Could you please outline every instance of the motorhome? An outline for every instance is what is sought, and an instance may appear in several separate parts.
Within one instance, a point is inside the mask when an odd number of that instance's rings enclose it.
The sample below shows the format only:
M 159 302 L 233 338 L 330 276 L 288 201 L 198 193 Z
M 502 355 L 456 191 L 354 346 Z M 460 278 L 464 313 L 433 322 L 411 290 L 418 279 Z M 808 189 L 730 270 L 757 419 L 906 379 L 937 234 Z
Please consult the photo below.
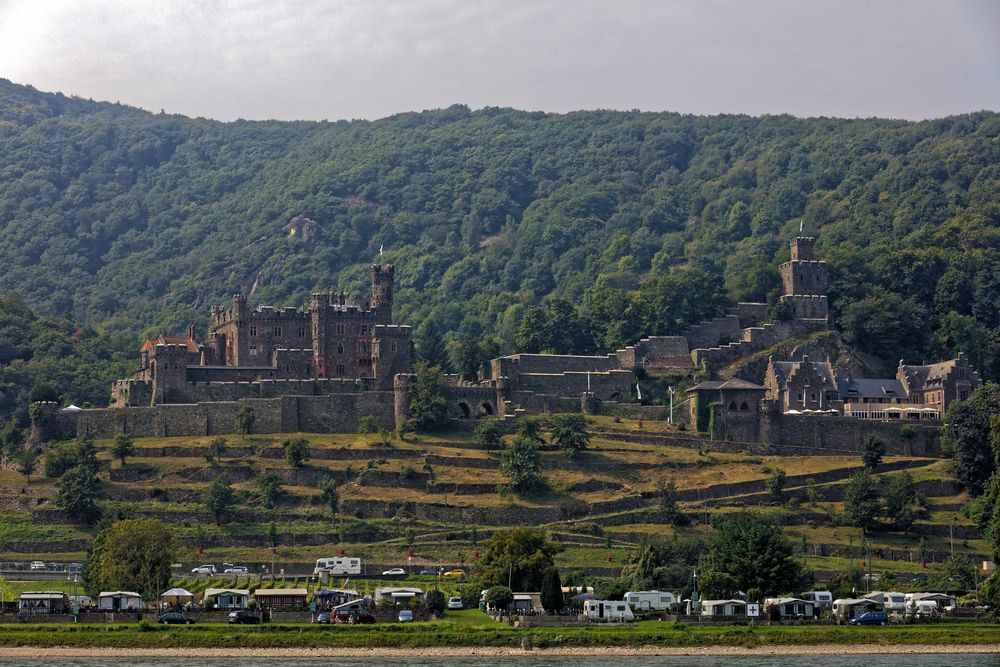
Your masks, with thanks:
M 885 611 L 892 613 L 902 613 L 906 611 L 907 605 L 907 595 L 901 592 L 881 591 L 874 591 L 863 596 L 866 598 L 871 599 L 882 603 Z
M 809 591 L 802 594 L 802 599 L 813 602 L 818 609 L 828 609 L 832 608 L 833 602 L 833 594 L 829 591 Z
M 348 557 L 330 557 L 317 559 L 313 574 L 318 575 L 325 573 L 333 576 L 354 575 L 358 575 L 362 574 L 362 570 L 361 559 Z
M 668 611 L 677 601 L 672 592 L 655 591 L 641 591 L 627 592 L 624 597 L 624 601 L 635 611 Z
M 617 622 L 627 622 L 634 621 L 635 617 L 629 605 L 623 601 L 591 600 L 584 600 L 584 616 L 588 619 L 594 621 Z

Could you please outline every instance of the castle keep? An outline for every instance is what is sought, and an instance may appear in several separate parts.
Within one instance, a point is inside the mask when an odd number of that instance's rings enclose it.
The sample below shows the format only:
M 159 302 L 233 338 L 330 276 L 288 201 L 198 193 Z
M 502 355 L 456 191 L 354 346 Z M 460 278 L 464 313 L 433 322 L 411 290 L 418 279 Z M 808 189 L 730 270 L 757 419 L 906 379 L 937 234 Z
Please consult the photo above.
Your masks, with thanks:
M 313 293 L 308 309 L 260 307 L 250 310 L 244 295 L 234 295 L 230 309 L 212 306 L 209 342 L 203 345 L 196 340 L 193 326 L 186 337 L 161 336 L 146 341 L 140 349 L 140 367 L 133 376 L 113 383 L 111 405 L 116 408 L 205 402 L 265 396 L 297 394 L 310 395 L 338 393 L 360 385 L 368 389 L 392 390 L 394 375 L 411 370 L 411 327 L 392 325 L 394 266 L 371 266 L 371 291 L 369 299 L 354 301 L 345 292 Z

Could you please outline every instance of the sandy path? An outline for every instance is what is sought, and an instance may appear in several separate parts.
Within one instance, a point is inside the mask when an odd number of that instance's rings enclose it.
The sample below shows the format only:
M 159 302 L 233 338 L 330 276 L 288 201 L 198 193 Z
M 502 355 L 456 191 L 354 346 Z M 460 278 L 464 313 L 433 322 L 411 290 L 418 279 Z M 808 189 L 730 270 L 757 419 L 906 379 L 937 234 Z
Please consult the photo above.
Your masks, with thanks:
M 117 657 L 241 658 L 300 657 L 304 658 L 335 657 L 348 658 L 373 657 L 433 656 L 450 657 L 548 655 L 552 656 L 637 655 L 687 656 L 692 655 L 728 656 L 861 655 L 886 654 L 909 654 L 1000 653 L 1000 644 L 970 645 L 832 645 L 825 645 L 746 647 L 713 646 L 684 648 L 660 647 L 618 648 L 614 647 L 537 649 L 532 651 L 509 648 L 483 647 L 417 648 L 412 649 L 360 648 L 219 649 L 203 648 L 139 649 L 57 647 L 53 648 L 25 647 L 0 647 L 0 657 L 71 657 L 78 658 Z

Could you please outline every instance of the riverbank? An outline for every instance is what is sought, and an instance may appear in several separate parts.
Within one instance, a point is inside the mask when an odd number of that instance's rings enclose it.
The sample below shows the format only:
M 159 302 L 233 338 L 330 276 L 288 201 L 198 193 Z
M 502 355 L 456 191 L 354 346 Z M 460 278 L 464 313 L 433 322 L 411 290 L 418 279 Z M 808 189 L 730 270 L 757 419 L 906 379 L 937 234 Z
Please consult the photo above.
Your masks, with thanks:
M 688 653 L 707 650 L 734 651 L 845 652 L 847 646 L 861 653 L 898 652 L 902 646 L 918 652 L 928 652 L 927 647 L 967 653 L 971 647 L 986 647 L 986 652 L 996 652 L 1000 642 L 1000 624 L 974 621 L 880 627 L 854 627 L 827 625 L 775 626 L 698 626 L 652 621 L 623 625 L 595 625 L 571 627 L 517 628 L 501 624 L 469 625 L 451 621 L 423 623 L 373 625 L 369 626 L 297 624 L 266 624 L 258 626 L 229 626 L 221 623 L 163 627 L 149 623 L 107 624 L 12 624 L 0 626 L 0 655 L 12 650 L 132 651 L 170 651 L 169 656 L 218 651 L 226 655 L 249 655 L 254 651 L 302 651 L 311 656 L 323 651 L 336 655 L 376 655 L 375 651 L 385 651 L 386 656 L 455 651 L 455 655 L 496 655 L 521 652 L 524 645 L 549 653 L 565 651 L 567 655 L 591 655 L 604 649 L 616 655 L 642 651 Z
M 267 649 L 220 649 L 206 648 L 184 649 L 153 649 L 51 647 L 47 648 L 27 647 L 0 647 L 0 658 L 286 658 L 375 658 L 418 657 L 500 657 L 534 655 L 561 657 L 587 656 L 785 656 L 808 655 L 898 655 L 1000 654 L 1000 644 L 974 645 L 830 645 L 736 647 L 732 646 L 676 647 L 623 647 L 555 648 L 530 650 L 498 647 L 454 647 L 391 649 L 387 648 Z

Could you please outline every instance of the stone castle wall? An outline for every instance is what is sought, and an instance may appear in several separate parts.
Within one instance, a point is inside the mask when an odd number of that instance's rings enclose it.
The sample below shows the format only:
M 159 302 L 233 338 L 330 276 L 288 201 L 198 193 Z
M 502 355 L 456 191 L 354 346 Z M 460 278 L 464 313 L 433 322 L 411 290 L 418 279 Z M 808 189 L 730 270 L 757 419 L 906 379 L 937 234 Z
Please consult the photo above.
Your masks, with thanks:
M 691 350 L 702 348 L 712 348 L 724 341 L 729 342 L 739 341 L 742 334 L 740 318 L 735 315 L 729 315 L 704 321 L 689 327 L 681 334 L 686 339 Z
M 77 412 L 63 412 L 56 406 L 45 408 L 34 430 L 35 439 L 41 442 L 86 434 L 96 438 L 111 438 L 120 432 L 135 437 L 204 436 L 238 433 L 238 411 L 244 407 L 252 408 L 255 417 L 253 433 L 324 432 L 356 432 L 359 418 L 370 415 L 387 428 L 395 428 L 393 391 L 372 391 L 349 394 L 332 394 L 320 396 L 284 396 L 269 398 L 245 398 L 235 401 L 182 404 L 164 404 L 148 407 L 88 409 Z

